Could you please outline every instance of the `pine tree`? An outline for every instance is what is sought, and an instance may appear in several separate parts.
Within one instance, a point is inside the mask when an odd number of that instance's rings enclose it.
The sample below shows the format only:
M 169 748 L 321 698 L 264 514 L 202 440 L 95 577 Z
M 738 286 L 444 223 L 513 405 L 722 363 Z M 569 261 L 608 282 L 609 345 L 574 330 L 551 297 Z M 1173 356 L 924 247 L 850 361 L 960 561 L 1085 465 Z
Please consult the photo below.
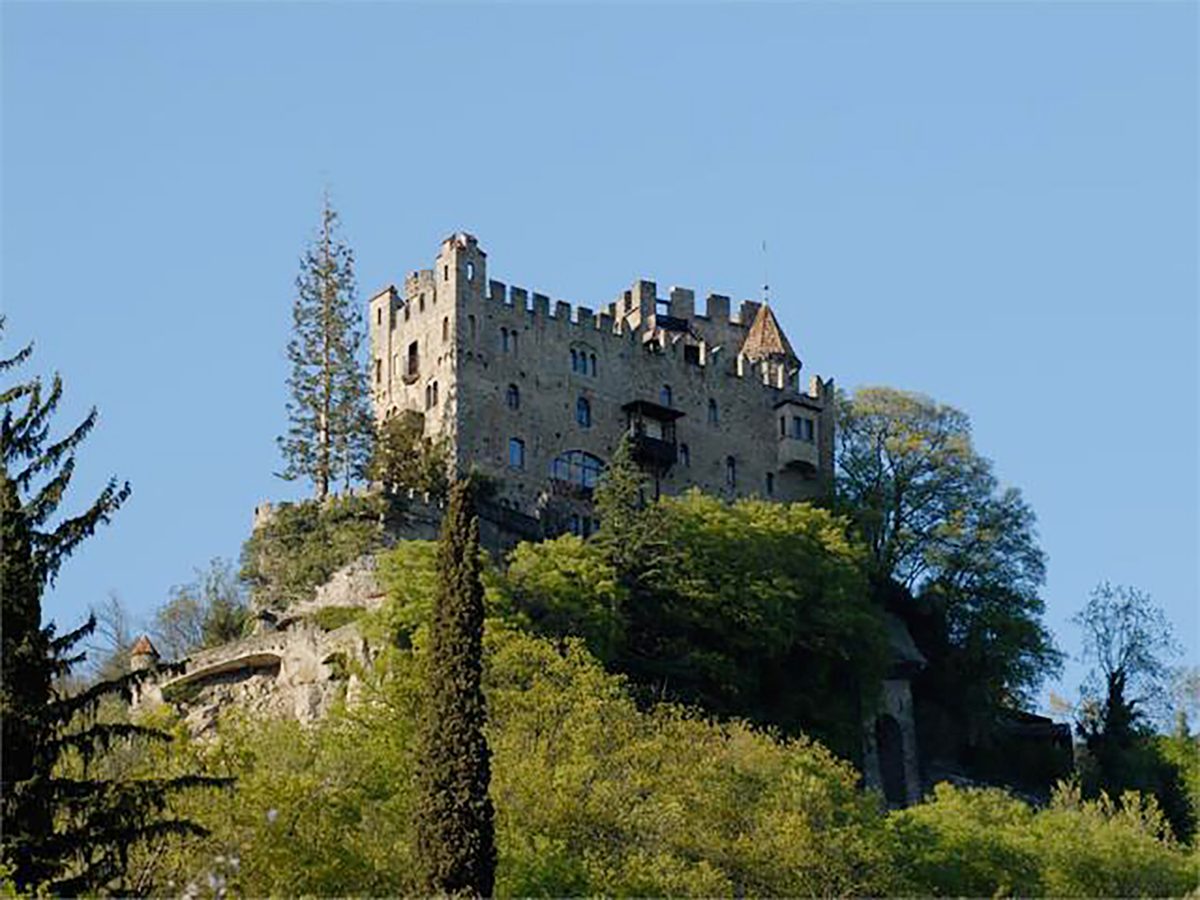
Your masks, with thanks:
M 338 236 L 339 218 L 326 197 L 319 236 L 305 251 L 296 283 L 297 294 L 293 306 L 293 334 L 286 351 L 292 370 L 287 383 L 292 396 L 287 405 L 289 424 L 287 434 L 277 439 L 287 466 L 281 476 L 289 480 L 305 477 L 314 483 L 317 499 L 324 499 L 339 478 L 347 490 L 352 479 L 362 478 L 369 461 L 373 431 L 368 405 L 367 375 L 359 359 L 363 338 L 362 313 L 357 302 L 353 252 Z
M 84 658 L 71 649 L 95 629 L 95 617 L 75 631 L 56 637 L 54 625 L 42 627 L 41 595 L 69 554 L 126 501 L 131 488 L 112 479 L 84 512 L 49 526 L 73 477 L 76 449 L 96 423 L 95 408 L 65 437 L 48 443 L 51 419 L 62 396 L 62 381 L 55 375 L 47 394 L 38 378 L 0 390 L 0 609 L 2 613 L 0 705 L 3 744 L 0 748 L 0 790 L 3 819 L 0 855 L 20 890 L 31 890 L 43 885 L 57 893 L 73 895 L 119 885 L 130 845 L 165 834 L 204 833 L 195 823 L 161 816 L 171 794 L 186 787 L 223 784 L 225 780 L 193 777 L 116 781 L 86 777 L 86 765 L 116 741 L 138 738 L 170 740 L 164 732 L 129 723 L 98 723 L 93 718 L 101 700 L 116 693 L 127 696 L 145 671 L 99 683 L 75 695 L 60 694 L 55 683 Z M 83 759 L 85 776 L 71 779 L 55 769 L 68 754 Z M 1 373 L 28 359 L 31 345 L 0 362 Z
M 421 788 L 417 808 L 418 847 L 426 893 L 444 895 L 491 896 L 496 863 L 492 804 L 488 794 L 490 775 L 490 752 L 485 739 L 486 709 L 481 684 L 484 613 L 477 517 L 473 513 L 472 487 L 469 480 L 459 480 L 452 486 L 438 551 L 438 568 L 442 575 L 436 599 L 429 646 L 429 674 L 420 736 Z

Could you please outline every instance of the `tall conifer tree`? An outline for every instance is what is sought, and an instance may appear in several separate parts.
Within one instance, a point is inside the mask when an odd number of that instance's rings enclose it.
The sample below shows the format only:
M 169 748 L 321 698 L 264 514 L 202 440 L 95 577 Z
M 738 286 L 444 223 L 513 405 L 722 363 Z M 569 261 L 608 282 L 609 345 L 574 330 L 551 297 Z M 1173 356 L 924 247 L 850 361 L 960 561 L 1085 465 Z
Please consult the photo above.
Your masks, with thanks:
M 495 875 L 494 810 L 489 796 L 490 754 L 484 733 L 486 710 L 481 684 L 484 609 L 477 519 L 474 514 L 470 480 L 459 480 L 452 486 L 438 551 L 438 566 L 441 578 L 436 599 L 429 646 L 429 674 L 420 737 L 421 789 L 417 807 L 418 848 L 425 889 L 429 894 L 489 897 L 492 893 Z
M 134 843 L 168 833 L 205 833 L 194 823 L 161 815 L 170 795 L 181 788 L 226 783 L 223 779 L 192 777 L 117 781 L 86 777 L 87 762 L 115 741 L 138 737 L 169 741 L 164 732 L 128 723 L 98 723 L 92 718 L 101 699 L 112 694 L 126 695 L 146 671 L 99 683 L 75 695 L 65 695 L 56 690 L 56 680 L 84 658 L 71 649 L 95 628 L 94 617 L 76 631 L 56 637 L 54 625 L 42 627 L 41 595 L 69 554 L 124 503 L 131 488 L 112 479 L 84 512 L 49 525 L 73 477 L 76 449 L 97 422 L 95 408 L 65 438 L 49 441 L 51 418 L 62 396 L 62 382 L 56 375 L 47 393 L 38 378 L 0 390 L 0 641 L 0 717 L 3 743 L 0 747 L 0 806 L 3 816 L 0 856 L 20 889 L 31 891 L 42 885 L 59 894 L 76 895 L 114 887 L 119 893 L 128 850 Z M 55 769 L 66 754 L 79 754 L 85 765 L 84 777 L 66 777 Z M 0 372 L 6 372 L 29 357 L 30 345 L 12 357 L 0 360 Z
M 292 369 L 287 384 L 292 396 L 287 405 L 289 424 L 287 434 L 277 439 L 287 466 L 281 476 L 289 480 L 305 476 L 313 482 L 318 499 L 324 499 L 339 479 L 347 489 L 352 479 L 362 478 L 368 464 L 373 433 L 369 410 L 366 372 L 359 358 L 363 337 L 362 313 L 357 300 L 352 249 L 338 236 L 339 217 L 326 196 L 319 235 L 302 256 L 293 309 L 293 335 L 286 350 Z

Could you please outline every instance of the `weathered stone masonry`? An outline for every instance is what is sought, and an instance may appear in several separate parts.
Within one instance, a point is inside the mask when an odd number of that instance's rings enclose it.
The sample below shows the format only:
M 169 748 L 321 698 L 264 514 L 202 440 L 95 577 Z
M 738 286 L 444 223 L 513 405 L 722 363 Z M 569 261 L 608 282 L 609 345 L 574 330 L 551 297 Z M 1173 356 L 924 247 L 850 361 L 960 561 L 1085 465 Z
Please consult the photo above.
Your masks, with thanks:
M 669 495 L 693 487 L 726 498 L 753 496 L 782 500 L 816 499 L 828 491 L 833 474 L 833 382 L 814 377 L 801 389 L 800 362 L 769 306 L 746 300 L 732 316 L 728 296 L 709 294 L 704 315 L 696 313 L 694 291 L 672 287 L 666 300 L 658 297 L 654 282 L 639 280 L 599 312 L 488 279 L 486 255 L 472 235 L 458 233 L 444 240 L 433 266 L 407 276 L 402 290 L 391 285 L 369 300 L 374 410 L 379 421 L 405 408 L 425 413 L 427 433 L 447 435 L 460 471 L 474 467 L 497 479 L 502 504 L 542 520 L 548 532 L 590 527 L 588 498 L 596 476 L 625 434 L 632 436 L 635 456 L 652 476 L 653 488 Z

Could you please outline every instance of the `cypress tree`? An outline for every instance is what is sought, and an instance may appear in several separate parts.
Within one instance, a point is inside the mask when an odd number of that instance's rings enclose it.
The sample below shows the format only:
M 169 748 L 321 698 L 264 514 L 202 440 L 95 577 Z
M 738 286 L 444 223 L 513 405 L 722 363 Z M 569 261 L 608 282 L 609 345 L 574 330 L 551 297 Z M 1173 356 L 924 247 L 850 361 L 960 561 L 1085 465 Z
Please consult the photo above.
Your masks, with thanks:
M 318 499 L 324 499 L 339 478 L 347 489 L 352 479 L 363 478 L 369 461 L 373 431 L 369 409 L 367 378 L 359 357 L 363 341 L 362 312 L 357 301 L 353 252 L 338 236 L 339 216 L 325 198 L 319 235 L 303 254 L 293 307 L 293 334 L 286 351 L 292 370 L 287 382 L 291 397 L 287 404 L 288 432 L 276 439 L 287 466 L 281 476 L 289 480 L 305 477 L 312 481 Z
M 425 890 L 431 894 L 487 897 L 492 894 L 496 861 L 493 808 L 488 792 L 490 777 L 490 753 L 485 739 L 486 709 L 481 683 L 484 609 L 477 519 L 474 514 L 470 480 L 459 480 L 452 485 L 438 550 L 438 567 L 441 574 L 430 634 L 427 687 L 420 736 L 420 793 L 417 808 L 418 848 Z
M 51 419 L 62 395 L 62 381 L 56 375 L 47 394 L 39 378 L 0 390 L 0 641 L 0 715 L 3 743 L 0 747 L 0 806 L 4 815 L 0 854 L 18 888 L 28 892 L 43 886 L 56 893 L 72 895 L 115 887 L 119 891 L 129 848 L 139 841 L 167 834 L 204 834 L 194 823 L 161 815 L 171 794 L 188 787 L 228 783 L 198 776 L 120 781 L 86 777 L 88 763 L 114 742 L 136 738 L 170 740 L 166 733 L 127 722 L 99 723 L 93 718 L 102 699 L 115 694 L 127 697 L 146 671 L 99 683 L 73 695 L 59 693 L 55 682 L 85 657 L 71 649 L 95 628 L 94 616 L 79 629 L 56 638 L 54 625 L 42 627 L 41 595 L 69 554 L 126 501 L 131 489 L 112 480 L 84 512 L 49 525 L 70 483 L 75 465 L 75 451 L 97 421 L 95 408 L 65 437 L 48 443 Z M 63 757 L 77 754 L 84 764 L 84 777 L 70 778 L 55 771 Z M 30 345 L 12 357 L 0 360 L 1 373 L 29 358 Z

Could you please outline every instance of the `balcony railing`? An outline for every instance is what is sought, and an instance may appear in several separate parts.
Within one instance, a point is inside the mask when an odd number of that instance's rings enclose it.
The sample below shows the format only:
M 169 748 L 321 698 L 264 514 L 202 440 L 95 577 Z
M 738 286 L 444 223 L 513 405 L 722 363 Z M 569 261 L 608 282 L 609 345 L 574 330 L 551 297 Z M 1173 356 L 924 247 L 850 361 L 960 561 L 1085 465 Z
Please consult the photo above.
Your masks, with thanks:
M 675 442 L 652 437 L 645 434 L 631 433 L 630 437 L 632 458 L 639 464 L 658 469 L 666 469 L 674 465 L 677 460 L 677 446 Z

